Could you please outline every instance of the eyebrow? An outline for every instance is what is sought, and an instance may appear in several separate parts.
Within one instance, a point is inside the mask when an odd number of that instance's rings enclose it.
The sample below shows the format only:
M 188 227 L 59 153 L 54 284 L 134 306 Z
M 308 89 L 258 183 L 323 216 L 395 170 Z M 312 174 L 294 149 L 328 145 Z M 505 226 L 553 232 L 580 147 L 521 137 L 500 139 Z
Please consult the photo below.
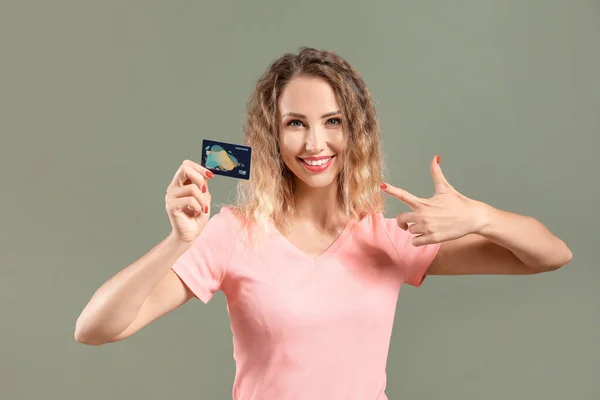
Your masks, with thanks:
M 305 115 L 297 113 L 291 112 L 287 113 L 282 116 L 282 119 L 287 117 L 289 116 L 293 117 L 306 119 L 307 118 Z M 341 114 L 341 111 L 339 110 L 335 110 L 337 111 L 330 112 L 322 115 L 321 118 L 321 119 L 336 115 Z

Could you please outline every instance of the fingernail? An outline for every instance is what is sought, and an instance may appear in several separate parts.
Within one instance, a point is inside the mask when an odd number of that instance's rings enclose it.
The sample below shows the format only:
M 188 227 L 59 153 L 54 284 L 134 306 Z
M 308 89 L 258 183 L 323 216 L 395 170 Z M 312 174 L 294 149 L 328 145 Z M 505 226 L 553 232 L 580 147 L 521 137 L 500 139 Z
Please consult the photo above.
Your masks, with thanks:
M 210 178 L 214 177 L 214 175 L 211 171 L 207 171 L 206 174 L 207 177 Z
M 205 208 L 204 213 L 207 214 L 208 214 L 208 206 L 205 206 Z
M 388 186 L 384 183 L 381 183 L 380 186 L 382 189 L 386 189 L 387 187 Z
M 440 164 L 440 155 L 436 155 L 436 160 L 437 164 Z
M 202 188 L 202 193 L 206 193 L 207 187 L 206 189 L 206 185 L 203 185 Z

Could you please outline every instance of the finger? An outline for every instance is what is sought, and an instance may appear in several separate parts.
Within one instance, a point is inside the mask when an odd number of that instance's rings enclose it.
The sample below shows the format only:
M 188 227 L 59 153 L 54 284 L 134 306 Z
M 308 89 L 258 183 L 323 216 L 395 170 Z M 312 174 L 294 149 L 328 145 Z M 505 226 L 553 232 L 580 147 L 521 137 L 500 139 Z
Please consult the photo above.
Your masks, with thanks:
M 208 214 L 210 213 L 210 198 L 204 198 L 200 201 L 191 195 L 186 197 L 176 198 L 171 199 L 167 208 L 173 210 L 182 210 L 187 214 L 191 216 L 197 216 L 201 214 L 201 213 Z M 189 213 L 191 209 L 193 212 Z
M 440 164 L 440 156 L 436 155 L 431 162 L 430 167 L 430 171 L 433 178 L 436 193 L 443 193 L 447 191 L 450 186 L 443 173 Z
M 203 187 L 207 179 L 193 164 L 183 163 L 174 176 L 170 185 L 170 188 L 177 187 L 181 187 L 185 185 L 190 182 L 195 184 L 199 187 Z
M 438 241 L 432 234 L 427 235 L 423 234 L 424 235 L 419 235 L 414 237 L 412 240 L 412 244 L 417 247 L 426 245 L 439 243 L 439 239 Z
M 189 197 L 174 198 L 170 199 L 167 205 L 167 212 L 173 213 L 177 211 L 182 211 L 187 215 L 191 217 L 196 217 L 207 210 L 194 197 L 188 196 Z
M 195 184 L 189 184 L 182 187 L 175 188 L 169 193 L 169 197 L 175 198 L 192 197 L 196 198 L 201 204 L 202 200 L 203 194 L 207 192 L 202 190 Z M 206 185 L 203 185 L 203 188 L 206 188 Z
M 405 230 L 408 229 L 408 224 L 416 222 L 416 213 L 412 212 L 404 212 L 397 214 L 396 219 L 398 226 Z
M 196 184 L 190 184 L 179 188 L 175 188 L 170 195 L 174 198 L 180 198 L 191 197 L 195 198 L 202 208 L 203 212 L 208 212 L 204 210 L 207 210 L 210 205 L 210 194 L 207 190 L 205 184 L 202 191 Z
M 202 174 L 206 179 L 210 179 L 214 177 L 214 176 L 213 172 L 204 167 L 197 163 L 190 160 L 185 160 L 181 165 L 186 164 L 188 165 Z
M 383 191 L 389 194 L 407 205 L 414 210 L 421 205 L 421 199 L 404 190 L 382 182 L 381 187 Z
M 425 232 L 425 230 L 422 224 L 415 223 L 413 224 L 409 224 L 408 231 L 411 233 L 419 235 L 420 234 L 424 234 Z

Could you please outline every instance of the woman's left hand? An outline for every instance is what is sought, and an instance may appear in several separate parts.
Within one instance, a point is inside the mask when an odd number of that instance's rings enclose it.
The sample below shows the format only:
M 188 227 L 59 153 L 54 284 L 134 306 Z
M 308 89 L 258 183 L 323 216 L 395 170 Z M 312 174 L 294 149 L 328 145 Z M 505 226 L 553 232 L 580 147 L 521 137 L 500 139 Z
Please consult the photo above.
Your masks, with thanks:
M 444 176 L 440 167 L 438 154 L 432 161 L 430 167 L 435 187 L 435 195 L 428 199 L 422 199 L 402 189 L 383 183 L 381 184 L 382 190 L 409 206 L 413 211 L 399 213 L 396 217 L 398 226 L 416 235 L 412 241 L 413 245 L 418 246 L 442 242 L 457 239 L 471 233 L 477 233 L 486 223 L 486 204 L 481 202 L 470 199 L 456 191 L 448 182 Z

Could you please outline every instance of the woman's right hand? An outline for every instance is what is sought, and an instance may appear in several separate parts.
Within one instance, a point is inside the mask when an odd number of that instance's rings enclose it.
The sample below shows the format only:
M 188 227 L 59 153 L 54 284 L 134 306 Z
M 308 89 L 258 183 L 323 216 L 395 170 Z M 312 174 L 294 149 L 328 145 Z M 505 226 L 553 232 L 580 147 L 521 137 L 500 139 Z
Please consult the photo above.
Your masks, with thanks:
M 166 208 L 172 228 L 172 236 L 181 241 L 190 243 L 194 241 L 208 221 L 210 216 L 210 207 L 211 197 L 207 185 L 207 181 L 214 176 L 211 171 L 194 162 L 186 159 L 181 165 L 174 176 L 172 181 L 168 187 L 165 198 Z

